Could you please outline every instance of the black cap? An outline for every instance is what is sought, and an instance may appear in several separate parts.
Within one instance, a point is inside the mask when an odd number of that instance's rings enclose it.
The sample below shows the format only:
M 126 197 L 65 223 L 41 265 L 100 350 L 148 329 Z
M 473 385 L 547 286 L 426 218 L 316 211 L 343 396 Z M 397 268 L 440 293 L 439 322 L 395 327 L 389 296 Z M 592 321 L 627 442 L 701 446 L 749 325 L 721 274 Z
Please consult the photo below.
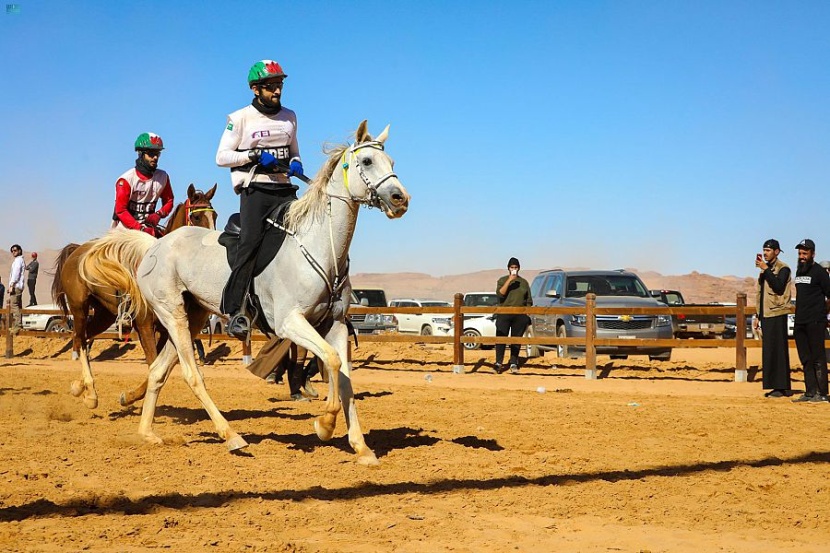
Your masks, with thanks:
M 763 247 L 764 248 L 768 248 L 776 250 L 781 250 L 779 242 L 775 239 L 769 239 L 764 242 Z
M 806 250 L 815 251 L 815 245 L 814 241 L 808 238 L 804 238 L 798 245 L 796 245 L 795 249 L 801 249 Z
M 514 266 L 520 267 L 520 264 L 518 259 L 514 257 L 511 257 L 508 262 L 508 267 L 512 266 L 516 265 Z

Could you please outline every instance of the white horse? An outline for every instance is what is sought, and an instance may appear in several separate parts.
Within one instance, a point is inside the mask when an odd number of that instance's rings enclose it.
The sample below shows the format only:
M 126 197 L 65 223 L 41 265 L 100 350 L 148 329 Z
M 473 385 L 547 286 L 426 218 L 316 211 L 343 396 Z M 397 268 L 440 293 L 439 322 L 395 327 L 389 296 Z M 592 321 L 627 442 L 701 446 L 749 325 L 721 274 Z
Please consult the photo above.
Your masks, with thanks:
M 364 120 L 356 131 L 356 143 L 331 150 L 330 157 L 301 198 L 292 204 L 283 223 L 289 235 L 273 261 L 254 280 L 266 319 L 277 335 L 313 352 L 324 364 L 329 376 L 329 391 L 324 413 L 313 422 L 317 434 L 324 442 L 332 437 L 340 408 L 345 405 L 349 441 L 361 464 L 378 464 L 377 458 L 365 442 L 358 419 L 347 356 L 348 335 L 345 317 L 349 303 L 348 254 L 361 204 L 381 208 L 390 219 L 399 218 L 407 211 L 410 197 L 393 170 L 393 161 L 383 150 L 389 127 L 373 140 Z M 162 443 L 151 428 L 159 392 L 177 361 L 181 363 L 184 378 L 203 405 L 230 451 L 249 445 L 230 426 L 208 394 L 194 358 L 192 339 L 210 312 L 218 313 L 223 287 L 230 274 L 225 248 L 217 243 L 219 232 L 198 228 L 184 228 L 152 243 L 133 233 L 112 234 L 101 239 L 96 248 L 105 253 L 114 241 L 122 248 L 134 247 L 145 252 L 135 275 L 140 294 L 128 274 L 86 274 L 96 284 L 103 281 L 129 289 L 136 310 L 149 307 L 169 332 L 170 339 L 150 368 L 147 391 L 138 432 L 149 442 Z

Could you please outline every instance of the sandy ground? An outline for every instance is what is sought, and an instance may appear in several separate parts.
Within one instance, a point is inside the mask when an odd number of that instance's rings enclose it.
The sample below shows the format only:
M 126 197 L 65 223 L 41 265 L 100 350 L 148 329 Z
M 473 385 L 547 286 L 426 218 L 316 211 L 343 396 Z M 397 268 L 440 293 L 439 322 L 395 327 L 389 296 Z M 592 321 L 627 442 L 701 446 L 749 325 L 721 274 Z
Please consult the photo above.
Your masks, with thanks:
M 0 360 L 0 417 L 6 430 L 0 437 L 0 548 L 4 551 L 143 551 L 163 548 L 178 551 L 372 552 L 376 551 L 755 552 L 826 552 L 830 509 L 830 404 L 794 404 L 786 399 L 764 399 L 759 382 L 733 383 L 734 359 L 728 350 L 676 350 L 673 362 L 649 364 L 645 357 L 611 363 L 601 356 L 603 379 L 585 381 L 583 364 L 549 356 L 527 363 L 519 375 L 496 375 L 487 367 L 493 351 L 468 353 L 468 373 L 452 374 L 451 352 L 446 346 L 362 345 L 355 353 L 354 383 L 366 440 L 380 458 L 380 467 L 358 466 L 347 442 L 342 416 L 334 440 L 324 444 L 315 436 L 311 422 L 322 410 L 323 402 L 291 402 L 285 385 L 268 385 L 242 368 L 237 344 L 213 343 L 204 372 L 209 391 L 236 430 L 251 444 L 242 454 L 228 454 L 202 408 L 175 370 L 161 396 L 155 427 L 165 445 L 147 445 L 137 438 L 138 408 L 122 410 L 116 401 L 121 390 L 136 385 L 147 371 L 133 343 L 97 342 L 94 355 L 100 406 L 91 412 L 67 390 L 80 371 L 63 340 L 18 338 L 15 358 Z M 751 350 L 750 364 L 757 364 L 757 351 Z M 796 390 L 804 387 L 797 372 Z

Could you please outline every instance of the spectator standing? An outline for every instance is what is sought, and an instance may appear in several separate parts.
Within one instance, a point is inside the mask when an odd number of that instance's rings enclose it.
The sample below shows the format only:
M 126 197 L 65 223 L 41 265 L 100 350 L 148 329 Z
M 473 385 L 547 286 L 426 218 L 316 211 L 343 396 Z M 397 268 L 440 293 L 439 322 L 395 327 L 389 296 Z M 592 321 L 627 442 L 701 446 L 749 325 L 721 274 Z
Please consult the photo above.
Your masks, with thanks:
M 500 278 L 497 282 L 496 292 L 499 300 L 499 307 L 515 307 L 532 306 L 532 301 L 529 284 L 525 279 L 519 276 L 520 264 L 517 258 L 511 257 L 508 263 L 509 274 Z M 529 317 L 525 314 L 496 314 L 496 335 L 519 337 L 523 336 L 530 322 Z M 509 370 L 513 374 L 518 373 L 520 344 L 510 344 Z M 505 343 L 497 343 L 496 348 L 496 360 L 494 368 L 496 373 L 501 374 L 504 370 L 502 365 L 506 347 Z
M 825 338 L 830 291 L 830 276 L 825 269 L 815 262 L 815 245 L 812 239 L 804 239 L 796 247 L 798 251 L 798 265 L 794 280 L 796 288 L 796 306 L 794 326 L 794 336 L 800 360 L 803 367 L 806 391 L 793 402 L 828 402 L 828 380 Z
M 28 274 L 27 279 L 27 285 L 30 297 L 30 301 L 27 307 L 33 306 L 37 304 L 36 293 L 36 284 L 38 276 L 39 267 L 39 263 L 37 259 L 38 255 L 37 252 L 31 252 L 31 261 L 25 268 Z
M 164 147 L 161 137 L 153 133 L 142 133 L 135 141 L 134 147 L 138 155 L 135 165 L 119 177 L 116 183 L 116 194 L 112 228 L 120 226 L 129 229 L 140 230 L 156 237 L 161 237 L 160 221 L 169 215 L 173 208 L 174 198 L 169 176 L 166 172 L 158 168 L 159 158 Z M 163 203 L 160 209 L 156 210 L 159 199 Z
M 791 269 L 779 259 L 780 245 L 776 239 L 770 239 L 763 243 L 763 253 L 756 256 L 755 266 L 761 270 L 757 280 L 756 307 L 758 315 L 754 322 L 755 329 L 762 328 L 762 357 L 763 389 L 772 391 L 765 393 L 766 397 L 782 397 L 791 394 L 791 385 L 787 322 L 791 299 Z
M 13 334 L 17 334 L 22 326 L 22 296 L 24 288 L 24 277 L 25 269 L 22 248 L 17 244 L 13 244 L 10 249 L 13 258 L 9 282 L 9 304 L 11 309 L 10 332 Z
M 290 176 L 304 176 L 297 138 L 297 120 L 295 112 L 281 105 L 281 96 L 286 75 L 279 64 L 272 60 L 263 60 L 250 67 L 247 82 L 254 95 L 251 104 L 230 114 L 220 141 L 216 156 L 217 165 L 230 168 L 234 192 L 240 195 L 240 235 L 236 258 L 228 281 L 224 289 L 221 305 L 221 312 L 229 316 L 227 331 L 230 336 L 245 339 L 250 329 L 250 321 L 245 313 L 245 298 L 253 274 L 255 257 L 264 236 L 266 215 L 279 206 L 297 199 L 297 186 L 291 184 Z

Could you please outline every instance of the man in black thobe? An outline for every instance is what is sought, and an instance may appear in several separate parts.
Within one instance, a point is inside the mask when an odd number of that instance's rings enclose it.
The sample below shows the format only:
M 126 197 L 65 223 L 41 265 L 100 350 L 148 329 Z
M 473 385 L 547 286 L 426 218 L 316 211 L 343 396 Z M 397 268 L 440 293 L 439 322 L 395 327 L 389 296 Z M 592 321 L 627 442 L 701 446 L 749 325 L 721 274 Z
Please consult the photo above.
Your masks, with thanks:
M 762 359 L 763 389 L 770 390 L 765 397 L 782 397 L 791 395 L 791 383 L 787 328 L 787 318 L 790 311 L 791 293 L 791 269 L 779 259 L 780 247 L 778 240 L 770 239 L 763 244 L 763 253 L 756 256 L 756 267 L 760 269 L 756 298 L 757 316 L 756 327 L 759 323 L 762 331 Z

